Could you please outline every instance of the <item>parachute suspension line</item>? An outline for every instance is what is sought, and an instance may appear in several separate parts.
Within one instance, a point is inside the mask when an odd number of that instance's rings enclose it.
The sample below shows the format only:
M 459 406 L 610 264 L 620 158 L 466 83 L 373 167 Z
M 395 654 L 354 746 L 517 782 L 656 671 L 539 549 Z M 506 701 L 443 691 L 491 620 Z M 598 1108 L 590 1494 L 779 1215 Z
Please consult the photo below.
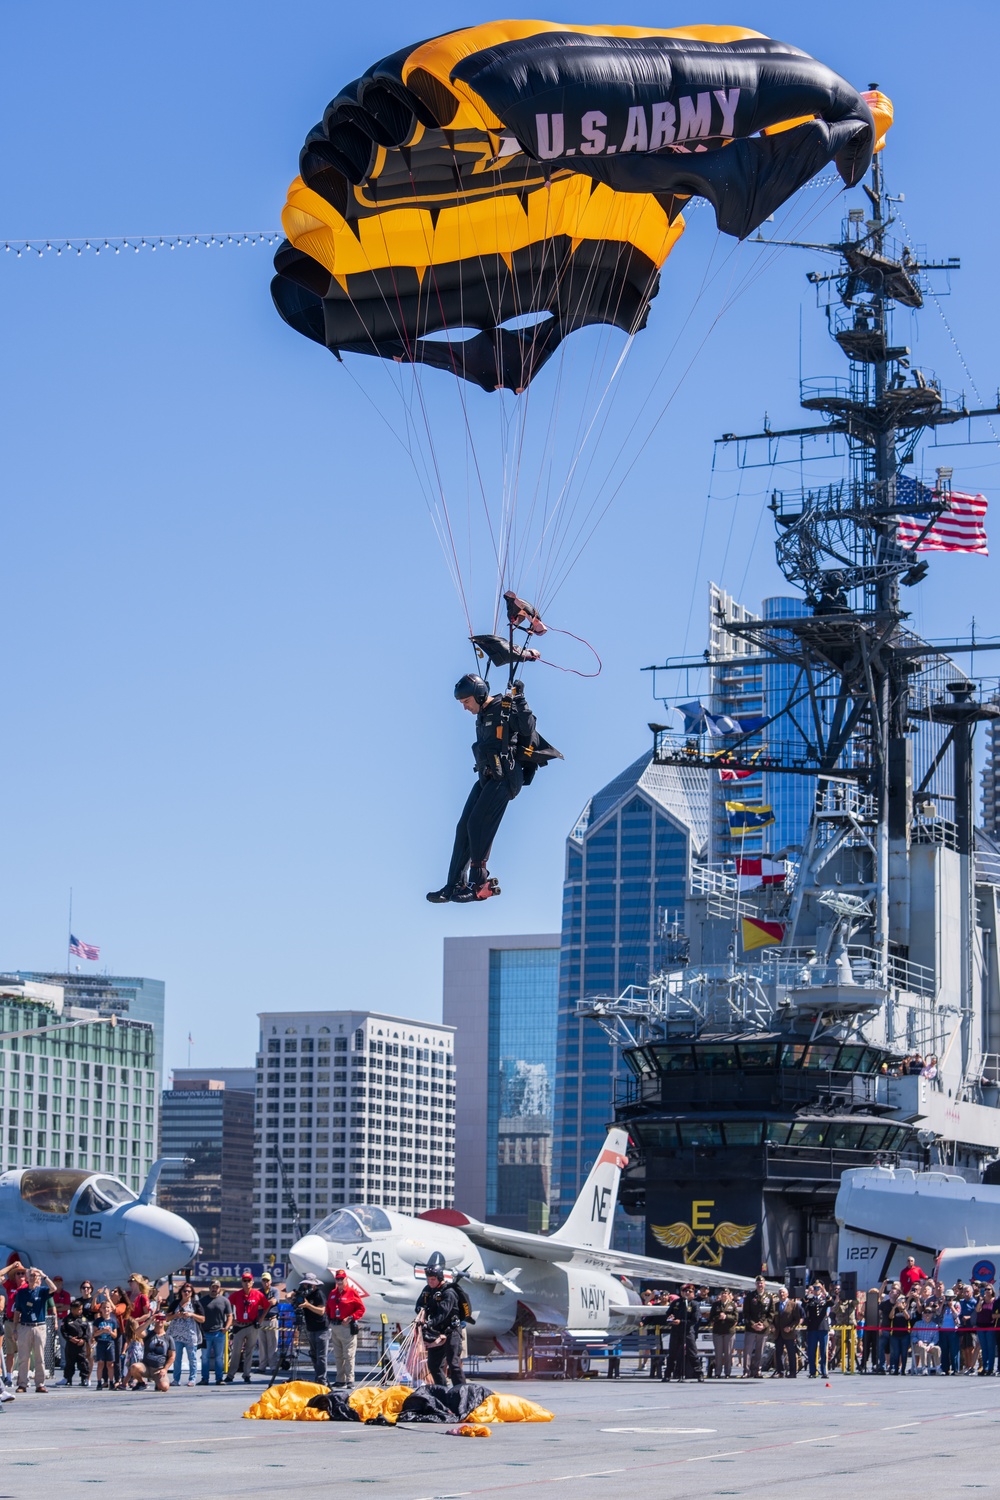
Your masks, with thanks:
M 453 560 L 454 568 L 453 580 L 456 584 L 463 611 L 471 635 L 472 631 L 472 619 L 462 580 L 462 569 L 453 528 L 444 481 L 436 449 L 423 391 L 423 384 L 418 377 L 417 362 L 414 358 L 414 350 L 409 334 L 406 330 L 406 320 L 403 316 L 402 301 L 394 268 L 391 263 L 387 240 L 385 240 L 385 227 L 381 221 L 381 217 L 376 216 L 384 248 L 394 294 L 396 301 L 396 310 L 400 316 L 400 323 L 396 324 L 396 314 L 391 307 L 390 300 L 382 294 L 382 303 L 402 336 L 400 340 L 408 355 L 412 373 L 412 388 L 416 392 L 423 426 L 435 478 L 445 535 L 447 535 L 447 551 Z M 412 419 L 412 410 L 403 400 L 403 406 Z M 399 393 L 402 395 L 402 385 Z
M 634 468 L 662 418 L 669 408 L 719 320 L 725 307 L 730 287 L 727 288 L 718 311 L 700 340 L 687 364 L 678 377 L 646 436 L 635 453 L 570 561 L 564 568 L 550 598 L 555 598 L 608 510 Z M 610 480 L 615 464 L 636 427 L 649 398 L 649 394 L 645 399 L 596 494 L 578 531 L 575 540 L 579 541 Z M 731 253 L 734 263 L 730 278 L 730 286 L 736 270 L 735 262 L 742 247 L 741 241 Z M 689 319 L 685 318 L 682 328 L 674 342 L 672 349 L 676 347 Z M 661 376 L 669 358 L 669 353 L 660 369 Z
M 484 511 L 493 547 L 499 563 L 498 547 L 489 510 L 488 499 L 469 419 L 463 378 L 459 371 L 453 344 L 448 344 L 452 370 L 461 407 L 466 435 L 467 452 L 471 450 Z M 433 246 L 428 243 L 425 231 L 424 242 L 428 263 L 427 270 L 440 313 L 443 326 L 448 327 L 433 255 Z M 409 179 L 413 197 L 417 199 L 417 185 L 411 172 Z M 456 176 L 460 180 L 457 158 L 452 157 Z M 469 523 L 471 536 L 471 518 Z
M 419 487 L 443 552 L 448 570 L 460 601 L 470 634 L 473 628 L 443 482 L 430 428 L 418 383 L 413 380 L 411 390 L 416 386 L 423 414 L 427 443 L 437 484 L 433 484 L 429 471 L 422 480 L 410 436 L 406 445 Z M 403 374 L 399 370 L 397 380 L 390 361 L 384 361 L 379 356 L 378 363 L 385 368 L 390 384 L 398 394 L 409 434 L 415 425 L 411 403 L 407 401 L 403 391 Z M 383 305 L 409 352 L 410 346 L 404 323 L 401 328 L 388 298 L 383 295 Z M 361 325 L 365 326 L 360 311 L 348 289 L 347 295 Z M 399 292 L 392 272 L 397 304 L 399 306 Z M 435 503 L 431 497 L 436 487 L 438 499 Z M 426 454 L 421 454 L 422 459 L 426 468 Z M 411 371 L 416 372 L 416 365 L 411 363 Z M 374 353 L 378 352 L 372 339 Z
M 595 362 L 586 401 L 582 403 L 574 448 L 575 456 L 554 507 L 559 512 L 551 540 L 545 545 L 550 523 L 547 505 L 545 525 L 536 551 L 544 554 L 544 576 L 537 592 L 547 600 L 548 583 L 559 564 L 559 559 L 569 543 L 569 534 L 578 501 L 572 497 L 573 486 L 578 477 L 579 466 L 596 423 L 601 422 L 598 440 L 602 437 L 611 415 L 620 384 L 615 385 L 631 350 L 635 332 L 628 334 L 626 345 L 604 386 L 600 400 L 593 412 L 585 433 L 580 434 L 590 408 L 594 378 L 604 373 L 604 365 L 626 285 L 622 279 L 613 319 L 607 320 L 605 347 L 600 360 Z M 653 264 L 643 292 L 642 302 L 647 307 L 660 268 Z M 586 485 L 600 445 L 599 441 L 592 446 L 584 471 L 579 476 L 581 485 Z M 631 256 L 631 247 L 626 245 L 624 238 L 619 238 L 615 272 L 617 277 L 623 254 Z M 609 217 L 605 223 L 605 244 L 614 200 L 608 206 Z
M 403 342 L 408 356 L 413 376 L 413 384 L 417 397 L 432 463 L 450 551 L 453 558 L 459 583 L 459 592 L 470 635 L 474 629 L 462 580 L 462 569 L 450 513 L 442 471 L 434 441 L 421 380 L 419 376 L 412 342 L 406 329 L 399 287 L 385 235 L 385 228 L 380 216 L 376 215 L 383 243 L 397 309 L 403 324 Z M 383 301 L 395 321 L 388 299 L 383 295 Z
M 550 523 L 550 511 L 556 440 L 562 411 L 563 376 L 565 371 L 566 346 L 564 342 L 560 350 L 559 366 L 543 461 L 539 466 L 525 529 L 524 548 L 517 562 L 520 573 L 538 563 L 539 575 L 535 591 L 539 608 L 543 607 L 546 566 L 543 545 Z M 606 320 L 602 333 L 600 350 L 591 363 L 586 390 L 579 406 L 576 429 L 571 451 L 579 456 L 583 426 L 592 403 L 595 386 L 599 384 L 610 348 L 624 290 L 622 281 L 612 319 Z M 545 479 L 545 495 L 542 511 L 541 533 L 529 560 L 526 556 L 544 475 Z M 599 272 L 595 256 L 585 273 L 581 295 L 588 296 Z M 571 257 L 569 264 L 569 295 L 571 303 L 576 304 L 577 261 Z M 623 245 L 619 240 L 615 269 L 616 275 L 621 263 Z M 609 202 L 605 225 L 605 244 L 613 205 Z M 567 486 L 565 480 L 559 494 L 561 498 Z M 561 297 L 562 287 L 561 281 L 557 291 Z
M 719 268 L 714 274 L 710 274 L 712 264 L 720 237 L 716 237 L 705 268 L 699 289 L 663 361 L 657 380 L 661 377 L 680 343 L 689 323 L 694 316 L 711 282 L 724 267 Z M 606 471 L 606 475 L 575 534 L 574 543 L 579 540 L 608 478 L 634 432 L 642 407 L 619 446 Z M 601 449 L 605 432 L 612 413 L 616 391 L 609 404 L 596 440 L 591 448 L 581 483 L 588 483 L 594 464 Z M 578 552 L 563 577 L 563 581 L 579 556 Z M 656 273 L 647 284 L 647 297 L 652 288 L 652 283 Z M 730 255 L 734 254 L 736 250 L 731 250 Z
M 745 274 L 735 290 L 732 285 L 740 252 L 747 241 L 740 241 L 735 248 L 733 269 L 730 280 L 719 309 L 671 391 L 645 437 L 603 506 L 569 566 L 560 579 L 558 586 L 550 597 L 550 603 L 562 587 L 568 575 L 637 463 L 719 321 L 749 288 L 763 271 L 757 269 Z M 829 204 L 826 196 L 800 229 L 802 214 L 788 233 L 801 233 L 811 225 L 813 221 L 823 213 Z M 784 246 L 775 246 L 769 265 L 783 253 Z M 598 493 L 598 497 L 610 480 L 610 472 Z M 648 395 L 636 417 L 636 423 L 649 398 Z M 596 498 L 588 513 L 588 520 L 597 502 Z
M 419 453 L 425 469 L 422 475 L 412 441 L 413 421 L 412 408 L 404 396 L 402 372 L 395 371 L 392 362 L 379 359 L 378 363 L 384 370 L 391 387 L 399 398 L 408 437 L 405 443 L 382 410 L 353 374 L 346 361 L 339 361 L 356 386 L 365 396 L 408 455 L 422 496 L 443 553 L 447 569 L 460 601 L 471 633 L 472 624 L 453 538 L 449 541 L 450 529 L 443 492 L 440 497 L 444 515 L 432 497 L 433 491 L 431 477 L 427 470 L 425 453 Z M 346 294 L 362 326 L 364 321 L 348 289 Z M 387 299 L 382 297 L 389 315 L 397 329 L 393 310 Z
M 597 438 L 589 454 L 586 467 L 581 477 L 581 485 L 586 485 L 620 385 L 616 383 L 633 346 L 635 336 L 634 332 L 627 335 L 627 341 L 605 385 L 600 398 L 581 441 L 579 434 L 575 445 L 576 453 L 556 502 L 556 508 L 561 507 L 559 544 L 552 544 L 544 576 L 544 583 L 540 591 L 548 603 L 548 586 L 566 546 L 575 503 L 563 506 L 563 498 L 571 493 L 579 465 L 606 401 L 607 407 Z M 647 303 L 660 269 L 654 266 L 647 281 L 643 299 Z M 619 294 L 619 303 L 615 310 L 617 316 L 624 289 L 623 284 Z M 544 542 L 545 534 L 544 530 L 538 546 Z

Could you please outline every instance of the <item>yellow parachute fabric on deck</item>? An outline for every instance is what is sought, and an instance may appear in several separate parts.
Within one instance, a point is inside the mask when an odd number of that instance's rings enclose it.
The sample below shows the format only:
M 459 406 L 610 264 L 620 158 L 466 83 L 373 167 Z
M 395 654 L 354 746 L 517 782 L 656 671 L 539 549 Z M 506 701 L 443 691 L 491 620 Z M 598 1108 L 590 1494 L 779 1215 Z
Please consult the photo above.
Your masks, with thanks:
M 327 1387 L 307 1381 L 295 1381 L 270 1388 L 243 1414 L 245 1418 L 257 1420 L 320 1421 L 330 1420 L 326 1412 L 307 1406 L 313 1396 L 329 1393 Z M 467 1417 L 470 1424 L 554 1421 L 553 1413 L 521 1396 L 493 1392 Z M 391 1424 L 395 1424 L 402 1406 L 411 1391 L 409 1386 L 396 1385 L 391 1387 L 358 1387 L 349 1398 L 349 1403 L 364 1423 L 381 1414 Z
M 328 1393 L 326 1386 L 304 1381 L 295 1381 L 271 1387 L 243 1414 L 245 1418 L 260 1420 L 329 1420 L 327 1413 L 308 1407 L 307 1403 L 314 1396 Z
M 407 1386 L 397 1385 L 388 1388 L 372 1387 L 361 1387 L 355 1390 L 349 1398 L 349 1404 L 359 1415 L 365 1423 L 380 1414 L 389 1422 L 394 1424 L 404 1401 L 411 1393 L 411 1388 Z
M 492 1392 L 488 1398 L 469 1414 L 468 1421 L 475 1423 L 485 1423 L 546 1422 L 554 1420 L 554 1414 L 537 1404 L 523 1397 L 506 1393 Z

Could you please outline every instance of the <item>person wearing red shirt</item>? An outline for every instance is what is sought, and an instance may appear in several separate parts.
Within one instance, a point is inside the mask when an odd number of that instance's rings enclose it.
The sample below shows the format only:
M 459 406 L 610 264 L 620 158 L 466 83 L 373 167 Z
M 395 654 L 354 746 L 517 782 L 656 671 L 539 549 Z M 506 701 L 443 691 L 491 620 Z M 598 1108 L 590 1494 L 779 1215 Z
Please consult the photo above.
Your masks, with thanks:
M 365 1314 L 364 1304 L 348 1281 L 344 1270 L 338 1269 L 335 1273 L 334 1285 L 326 1302 L 326 1314 L 330 1324 L 329 1334 L 336 1353 L 338 1388 L 353 1388 L 355 1381 L 354 1369 L 357 1344 L 357 1323 Z
M 13 1372 L 16 1359 L 16 1328 L 13 1320 L 14 1298 L 18 1290 L 27 1283 L 27 1271 L 15 1258 L 6 1268 L 7 1273 L 2 1283 L 5 1296 L 3 1350 L 4 1383 L 8 1386 L 13 1385 Z
M 912 1255 L 908 1257 L 907 1264 L 900 1276 L 901 1288 L 904 1296 L 908 1296 L 915 1284 L 923 1280 L 927 1279 L 926 1274 L 920 1267 L 916 1265 L 915 1259 Z
M 259 1322 L 268 1306 L 268 1299 L 258 1290 L 253 1287 L 253 1273 L 247 1268 L 241 1275 L 241 1288 L 229 1297 L 234 1316 L 234 1325 L 231 1337 L 228 1368 L 225 1383 L 233 1383 L 242 1355 L 243 1359 L 243 1381 L 250 1384 L 252 1357 L 257 1343 Z

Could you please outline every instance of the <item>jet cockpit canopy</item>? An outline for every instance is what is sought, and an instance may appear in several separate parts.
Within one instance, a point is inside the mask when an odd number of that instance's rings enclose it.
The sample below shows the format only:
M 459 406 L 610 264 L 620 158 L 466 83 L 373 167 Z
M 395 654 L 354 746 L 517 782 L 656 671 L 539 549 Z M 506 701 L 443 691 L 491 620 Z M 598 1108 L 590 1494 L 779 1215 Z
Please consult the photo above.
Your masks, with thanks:
M 367 1241 L 372 1233 L 390 1231 L 393 1225 L 387 1215 L 378 1207 L 358 1204 L 337 1210 L 318 1223 L 311 1232 L 333 1242 L 350 1243 L 359 1243 Z
M 20 1181 L 20 1193 L 23 1200 L 31 1207 L 43 1213 L 56 1214 L 68 1214 L 75 1198 L 79 1195 L 75 1212 L 80 1215 L 101 1213 L 123 1204 L 137 1201 L 136 1195 L 117 1179 L 79 1170 L 48 1168 L 37 1168 L 23 1172 Z

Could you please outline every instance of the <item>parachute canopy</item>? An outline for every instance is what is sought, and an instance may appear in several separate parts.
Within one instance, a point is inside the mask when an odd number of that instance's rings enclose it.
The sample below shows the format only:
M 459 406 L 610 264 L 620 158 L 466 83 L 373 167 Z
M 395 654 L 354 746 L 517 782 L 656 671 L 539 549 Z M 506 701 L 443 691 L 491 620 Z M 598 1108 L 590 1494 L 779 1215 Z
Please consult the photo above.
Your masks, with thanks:
M 523 390 L 565 337 L 576 329 L 604 323 L 632 334 L 644 327 L 662 266 L 683 230 L 682 204 L 694 194 L 710 200 L 722 231 L 741 238 L 756 228 L 812 176 L 833 160 L 845 184 L 855 185 L 869 165 L 877 131 L 868 103 L 839 76 L 800 50 L 743 28 L 703 26 L 664 30 L 504 20 L 455 31 L 397 52 L 345 87 L 307 138 L 282 218 L 287 238 L 276 254 L 272 294 L 280 315 L 294 328 L 340 355 L 345 350 L 449 370 L 487 390 Z

